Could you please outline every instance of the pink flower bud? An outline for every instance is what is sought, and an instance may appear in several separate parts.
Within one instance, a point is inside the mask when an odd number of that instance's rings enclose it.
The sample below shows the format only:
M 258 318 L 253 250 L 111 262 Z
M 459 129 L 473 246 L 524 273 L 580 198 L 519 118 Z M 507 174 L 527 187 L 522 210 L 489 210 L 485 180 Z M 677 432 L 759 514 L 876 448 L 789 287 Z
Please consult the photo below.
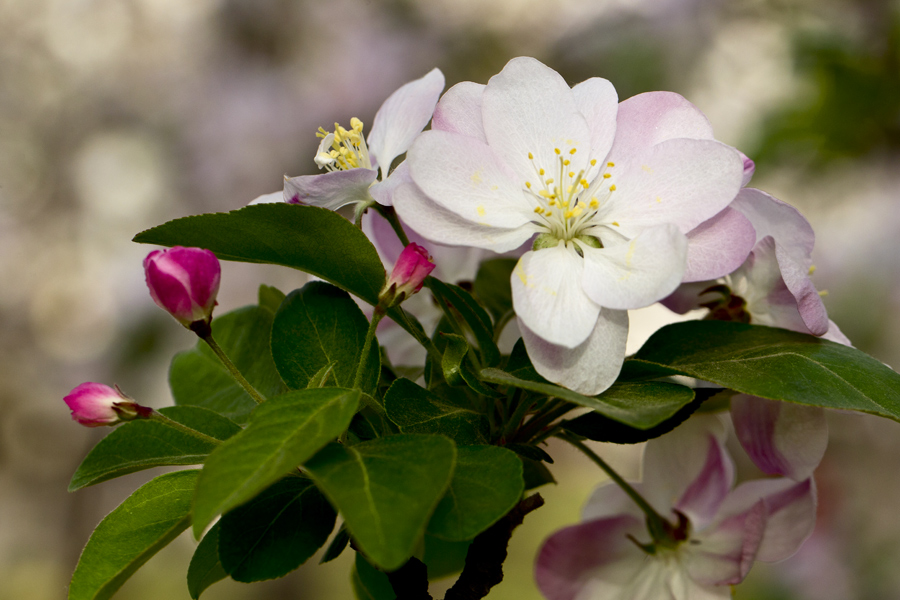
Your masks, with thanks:
M 100 383 L 86 382 L 73 389 L 64 399 L 72 413 L 72 418 L 81 424 L 90 427 L 114 425 L 122 421 L 148 417 L 153 409 L 141 406 L 122 394 L 119 390 Z
M 394 306 L 420 290 L 425 279 L 435 267 L 426 249 L 414 243 L 409 243 L 401 253 L 388 280 L 385 285 L 380 295 L 380 302 L 387 306 Z
M 199 322 L 209 324 L 216 301 L 221 272 L 219 261 L 211 251 L 199 248 L 188 248 L 176 246 L 169 249 L 152 251 L 144 260 L 146 282 L 153 300 L 185 326 L 191 328 L 192 324 Z

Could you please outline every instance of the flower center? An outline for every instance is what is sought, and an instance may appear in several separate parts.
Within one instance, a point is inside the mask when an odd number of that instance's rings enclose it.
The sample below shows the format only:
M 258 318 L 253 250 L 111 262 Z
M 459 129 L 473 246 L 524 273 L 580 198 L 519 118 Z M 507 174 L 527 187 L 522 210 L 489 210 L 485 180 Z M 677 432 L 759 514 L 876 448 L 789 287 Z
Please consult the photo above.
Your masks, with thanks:
M 358 168 L 373 169 L 365 139 L 362 133 L 363 124 L 359 119 L 354 117 L 351 121 L 351 129 L 347 130 L 337 123 L 334 124 L 334 132 L 328 132 L 321 126 L 315 135 L 322 139 L 314 160 L 320 169 L 325 169 L 329 171 L 346 170 Z
M 594 159 L 590 160 L 588 168 L 576 170 L 571 164 L 578 149 L 573 147 L 565 151 L 554 147 L 557 162 L 550 171 L 537 164 L 532 153 L 527 154 L 536 175 L 536 181 L 525 181 L 525 193 L 534 206 L 534 222 L 546 232 L 539 237 L 541 247 L 553 247 L 561 240 L 567 242 L 574 240 L 593 246 L 601 246 L 597 231 L 592 229 L 599 225 L 619 226 L 616 222 L 605 223 L 602 218 L 609 198 L 616 190 L 611 171 L 616 165 L 611 161 L 596 169 L 598 161 Z M 588 171 L 593 172 L 591 182 L 585 177 Z

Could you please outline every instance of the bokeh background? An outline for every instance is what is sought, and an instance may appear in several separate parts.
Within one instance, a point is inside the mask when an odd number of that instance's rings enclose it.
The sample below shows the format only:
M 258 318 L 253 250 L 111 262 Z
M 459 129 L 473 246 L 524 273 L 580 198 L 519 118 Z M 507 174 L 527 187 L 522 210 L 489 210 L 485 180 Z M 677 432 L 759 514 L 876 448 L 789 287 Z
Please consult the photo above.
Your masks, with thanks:
M 239 208 L 260 194 L 280 190 L 282 176 L 314 173 L 315 129 L 358 116 L 368 125 L 382 100 L 399 85 L 439 66 L 452 84 L 465 79 L 483 83 L 513 56 L 534 55 L 575 83 L 593 75 L 611 79 L 622 99 L 647 90 L 679 91 L 709 115 L 719 139 L 739 147 L 758 163 L 753 185 L 799 207 L 817 230 L 816 284 L 826 290 L 829 312 L 856 345 L 892 366 L 900 363 L 900 3 L 887 0 L 329 0 L 0 0 L 0 562 L 0 599 L 61 599 L 81 549 L 98 520 L 154 473 L 138 473 L 69 495 L 66 482 L 89 448 L 107 432 L 76 426 L 61 399 L 82 380 L 116 383 L 145 405 L 169 405 L 166 372 L 172 353 L 192 346 L 194 337 L 152 304 L 144 288 L 141 260 L 149 249 L 129 242 L 136 232 L 179 216 Z M 900 598 L 900 424 L 864 416 L 833 413 L 831 445 L 819 471 L 820 511 L 816 533 L 793 560 L 773 566 L 757 565 L 735 597 L 745 600 L 888 600 Z M 601 475 L 584 460 L 556 447 L 558 486 L 542 490 L 549 503 L 516 532 L 505 579 L 489 598 L 527 600 L 539 598 L 531 578 L 532 559 L 544 535 L 577 519 L 580 506 Z M 350 599 L 348 554 L 320 569 L 314 560 L 283 580 L 250 586 L 227 581 L 215 585 L 203 596 L 212 599 Z M 117 594 L 122 600 L 188 599 L 184 578 L 194 542 L 185 534 L 151 561 Z M 305 281 L 301 272 L 226 263 L 219 311 L 251 303 L 262 281 L 290 291 Z M 603 449 L 626 475 L 637 476 L 638 457 L 632 447 Z

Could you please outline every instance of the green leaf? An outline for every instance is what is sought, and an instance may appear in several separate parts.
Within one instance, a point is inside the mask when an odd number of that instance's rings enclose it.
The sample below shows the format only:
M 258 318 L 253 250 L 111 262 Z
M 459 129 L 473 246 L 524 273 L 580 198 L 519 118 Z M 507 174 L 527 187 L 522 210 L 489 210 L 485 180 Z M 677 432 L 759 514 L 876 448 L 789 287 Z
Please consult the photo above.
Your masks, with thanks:
M 176 404 L 200 406 L 214 411 L 239 423 L 244 423 L 257 404 L 235 380 L 204 342 L 198 341 L 195 348 L 177 354 L 172 361 L 169 374 L 169 381 Z M 247 306 L 214 318 L 211 326 L 214 338 L 245 378 L 266 398 L 277 395 L 287 390 L 276 369 L 270 349 L 270 336 L 273 320 L 273 312 L 258 306 Z
M 222 517 L 219 538 L 219 555 L 223 568 L 234 580 L 246 583 L 281 577 L 297 568 L 313 555 L 327 540 L 334 526 L 336 513 L 310 480 L 292 477 L 277 482 L 249 502 L 231 511 Z
M 461 316 L 472 331 L 478 344 L 482 359 L 485 366 L 493 366 L 499 364 L 500 358 L 500 353 L 493 339 L 493 326 L 490 318 L 487 313 L 468 292 L 458 286 L 444 283 L 430 276 L 426 281 L 426 285 L 439 300 L 446 311 L 444 304 L 448 304 Z M 447 314 L 448 320 L 455 317 L 451 314 Z
M 468 550 L 473 540 L 459 541 L 448 541 L 425 533 L 424 542 L 424 555 L 422 560 L 427 566 L 428 579 L 433 581 L 458 573 L 464 568 Z
M 489 425 L 484 415 L 472 408 L 451 404 L 435 394 L 404 378 L 395 381 L 387 391 L 384 401 L 388 417 L 405 433 L 427 433 L 444 435 L 452 439 L 459 445 L 483 444 L 488 441 Z
M 323 555 L 319 564 L 323 564 L 331 561 L 340 556 L 349 544 L 350 540 L 350 536 L 349 532 L 344 524 L 342 524 L 337 533 Z
M 436 509 L 428 526 L 428 533 L 452 541 L 463 541 L 471 539 L 492 525 L 516 505 L 521 498 L 524 488 L 522 462 L 514 452 L 495 446 L 469 446 L 458 448 L 456 467 L 449 488 Z
M 474 282 L 474 292 L 494 318 L 495 322 L 508 312 L 513 310 L 510 278 L 517 262 L 515 258 L 499 258 L 482 262 L 480 266 Z
M 258 293 L 258 302 L 259 306 L 266 308 L 274 314 L 278 309 L 281 303 L 285 298 L 285 294 L 277 288 L 263 284 L 261 284 Z
M 304 388 L 320 370 L 335 362 L 332 374 L 339 386 L 351 388 L 365 342 L 369 322 L 349 294 L 331 285 L 321 282 L 310 282 L 300 289 L 290 293 L 282 303 L 275 317 L 272 333 L 272 353 L 279 372 L 289 387 L 296 389 Z M 362 385 L 364 391 L 371 393 L 375 391 L 380 371 L 380 354 L 377 344 L 372 344 Z
M 187 579 L 188 589 L 192 599 L 197 600 L 208 587 L 228 576 L 219 560 L 218 545 L 220 526 L 220 522 L 216 522 L 210 529 L 200 542 L 193 555 L 189 565 Z
M 248 206 L 228 213 L 203 214 L 174 220 L 140 233 L 133 240 L 137 242 L 171 246 L 177 245 L 201 247 L 212 251 L 222 260 L 277 264 L 305 271 L 332 283 L 374 305 L 385 280 L 385 271 L 374 247 L 361 230 L 335 212 L 318 207 L 273 203 Z
M 468 342 L 464 337 L 454 334 L 443 334 L 446 344 L 442 358 L 442 369 L 445 381 L 453 386 L 467 385 L 478 394 L 485 396 L 494 397 L 498 395 L 495 391 L 480 381 L 472 366 L 466 359 L 470 349 Z
M 390 570 L 398 568 L 411 556 L 416 544 L 420 541 L 432 512 L 449 484 L 455 463 L 456 449 L 452 441 L 442 436 L 428 435 L 399 434 L 346 447 L 336 444 L 327 446 L 305 465 L 312 478 L 342 515 L 355 541 L 368 558 L 382 569 Z
M 344 432 L 357 408 L 360 396 L 360 391 L 337 388 L 319 388 L 288 392 L 259 406 L 252 416 L 247 428 L 218 447 L 208 458 L 199 478 L 193 506 L 195 536 L 198 537 L 214 517 L 246 502 L 306 461 L 326 444 Z
M 134 420 L 121 425 L 114 429 L 94 447 L 74 473 L 68 489 L 72 491 L 130 473 L 156 466 L 201 464 L 217 445 L 199 439 L 158 421 L 148 420 Z M 160 409 L 161 413 L 171 419 L 207 435 L 223 441 L 242 430 L 235 423 L 209 410 L 191 406 L 174 406 Z
M 682 374 L 713 382 L 736 391 L 766 398 L 828 408 L 859 411 L 900 420 L 900 375 L 879 361 L 854 348 L 807 335 L 775 328 L 716 321 L 691 321 L 666 326 L 652 336 L 634 358 L 643 362 L 666 368 L 670 374 Z
M 358 600 L 396 600 L 396 596 L 386 574 L 378 570 L 367 561 L 361 554 L 357 553 L 353 569 L 351 573 L 351 582 Z
M 156 553 L 190 526 L 190 505 L 198 470 L 188 470 L 169 473 L 156 478 L 141 487 L 102 520 L 91 536 L 81 555 L 69 587 L 69 600 L 104 600 L 110 598 L 133 573 Z
M 693 399 L 693 391 L 689 388 L 671 383 L 653 382 L 633 382 L 617 383 L 601 394 L 595 397 L 585 396 L 553 384 L 538 382 L 517 377 L 498 369 L 483 369 L 481 375 L 484 380 L 500 385 L 505 385 L 540 393 L 572 402 L 579 405 L 591 408 L 607 417 L 640 429 L 648 429 L 668 419 Z

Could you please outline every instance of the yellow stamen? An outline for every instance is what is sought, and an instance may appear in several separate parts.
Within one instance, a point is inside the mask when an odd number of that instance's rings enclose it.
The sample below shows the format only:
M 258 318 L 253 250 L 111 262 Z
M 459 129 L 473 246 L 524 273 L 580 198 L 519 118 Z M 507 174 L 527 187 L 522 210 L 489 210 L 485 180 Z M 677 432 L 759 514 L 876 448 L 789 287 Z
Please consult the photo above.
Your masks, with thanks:
M 565 159 L 563 162 L 563 165 L 566 166 L 570 165 L 570 161 L 569 159 Z
M 530 189 L 532 186 L 532 184 L 530 182 L 526 181 L 525 184 L 526 187 Z
M 589 206 L 590 208 L 596 210 L 599 206 L 599 202 L 594 198 L 590 200 Z
M 610 186 L 609 189 L 610 192 L 616 191 L 616 187 L 614 184 Z
M 560 149 L 558 148 L 554 148 L 554 152 L 558 155 L 562 154 L 561 153 Z
M 808 275 L 812 275 L 816 270 L 816 266 L 814 265 L 809 266 Z
M 615 165 L 615 163 L 613 162 L 608 162 L 607 165 L 609 167 L 614 167 Z
M 531 160 L 535 159 L 534 158 L 533 154 L 530 151 L 528 154 L 528 158 Z
M 597 160 L 596 159 L 592 159 L 590 162 L 591 167 L 592 166 L 595 166 L 597 164 Z
M 604 173 L 603 176 L 604 179 L 607 179 L 611 177 L 611 174 L 607 173 Z
M 576 153 L 577 149 L 573 147 L 569 152 L 570 155 L 574 155 Z

